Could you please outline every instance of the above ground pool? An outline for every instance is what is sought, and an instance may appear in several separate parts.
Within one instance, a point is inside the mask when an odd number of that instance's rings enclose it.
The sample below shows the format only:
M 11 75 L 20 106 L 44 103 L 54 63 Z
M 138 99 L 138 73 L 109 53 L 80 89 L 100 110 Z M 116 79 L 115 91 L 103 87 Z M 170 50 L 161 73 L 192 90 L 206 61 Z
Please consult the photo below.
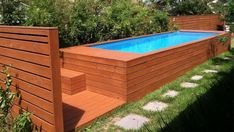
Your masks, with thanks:
M 144 37 L 128 39 L 114 42 L 105 43 L 97 45 L 93 45 L 90 47 L 97 48 L 110 50 L 114 50 L 124 52 L 130 52 L 137 53 L 141 54 L 149 52 L 166 48 L 178 45 L 189 42 L 202 39 L 209 37 L 218 35 L 218 33 L 206 32 L 187 32 L 180 31 L 176 32 L 173 32 L 161 34 L 158 34 Z
M 129 102 L 134 101 L 159 88 L 167 83 L 172 81 L 198 65 L 203 63 L 207 60 L 220 54 L 227 51 L 230 47 L 231 41 L 231 37 L 229 33 L 222 31 L 185 30 L 182 31 L 163 33 L 124 39 L 84 45 L 61 49 L 61 63 L 63 68 L 80 72 L 85 74 L 85 85 L 87 90 L 97 92 L 110 97 Z M 219 40 L 223 37 L 227 38 L 225 42 Z

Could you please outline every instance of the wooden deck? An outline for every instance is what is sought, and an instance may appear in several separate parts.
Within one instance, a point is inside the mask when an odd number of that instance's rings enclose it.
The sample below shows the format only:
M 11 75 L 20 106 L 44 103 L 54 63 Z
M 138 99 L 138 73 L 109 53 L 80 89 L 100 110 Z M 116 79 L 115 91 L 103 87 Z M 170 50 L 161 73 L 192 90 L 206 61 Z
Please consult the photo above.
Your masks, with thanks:
M 86 124 L 92 121 L 98 117 L 104 114 L 109 112 L 119 106 L 120 106 L 126 102 L 117 99 L 111 98 L 109 97 L 85 90 L 85 91 L 72 95 L 63 94 L 63 106 L 64 118 L 64 122 L 65 130 L 68 131 L 81 127 Z

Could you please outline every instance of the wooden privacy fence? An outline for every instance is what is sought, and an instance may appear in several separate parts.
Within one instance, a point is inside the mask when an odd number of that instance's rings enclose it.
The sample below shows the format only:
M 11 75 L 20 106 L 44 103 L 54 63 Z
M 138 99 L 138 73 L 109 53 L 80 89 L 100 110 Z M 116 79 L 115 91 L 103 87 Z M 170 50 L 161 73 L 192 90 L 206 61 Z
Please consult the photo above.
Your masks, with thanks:
M 21 108 L 28 111 L 33 114 L 31 116 L 33 122 L 40 130 L 45 131 L 55 131 L 57 132 L 64 131 L 63 126 L 62 99 L 61 95 L 60 72 L 59 56 L 58 47 L 58 28 L 42 28 L 7 26 L 0 26 L 0 65 L 13 65 L 9 69 L 10 74 L 13 76 L 13 87 L 18 88 L 21 94 L 22 98 L 20 104 L 16 104 L 12 110 L 16 115 Z M 0 73 L 0 83 L 2 83 L 4 77 L 3 73 Z
M 170 19 L 170 24 L 174 23 L 173 22 L 177 25 L 179 29 L 188 30 L 217 30 L 217 25 L 223 24 L 222 23 L 222 22 L 219 15 L 192 15 L 190 16 L 171 16 Z

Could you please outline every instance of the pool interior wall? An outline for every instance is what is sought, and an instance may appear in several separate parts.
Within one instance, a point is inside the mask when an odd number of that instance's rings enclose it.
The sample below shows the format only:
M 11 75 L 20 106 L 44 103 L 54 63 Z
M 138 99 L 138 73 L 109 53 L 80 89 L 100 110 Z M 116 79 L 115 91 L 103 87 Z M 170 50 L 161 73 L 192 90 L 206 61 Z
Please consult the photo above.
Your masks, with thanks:
M 130 52 L 137 53 L 141 54 L 153 51 L 167 48 L 185 43 L 190 42 L 197 40 L 203 39 L 209 37 L 218 35 L 218 33 L 210 32 L 190 32 L 176 31 L 178 32 L 173 32 L 161 34 L 159 34 L 143 37 L 130 39 L 113 42 L 100 44 L 91 46 L 91 47 L 96 48 L 104 49 L 108 50 L 112 50 L 124 52 Z

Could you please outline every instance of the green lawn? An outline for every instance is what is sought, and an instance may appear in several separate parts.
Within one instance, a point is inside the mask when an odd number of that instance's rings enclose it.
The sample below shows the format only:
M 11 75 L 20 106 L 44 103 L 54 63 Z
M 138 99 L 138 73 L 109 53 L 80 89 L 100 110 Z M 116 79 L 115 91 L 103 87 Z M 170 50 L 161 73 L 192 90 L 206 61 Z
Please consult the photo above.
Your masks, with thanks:
M 138 131 L 148 131 L 152 132 L 159 131 L 165 132 L 178 131 L 226 131 L 231 127 L 232 129 L 232 121 L 230 122 L 233 116 L 232 114 L 233 104 L 233 92 L 234 58 L 234 39 L 232 39 L 232 50 L 221 55 L 215 58 L 209 60 L 203 64 L 198 66 L 181 77 L 178 78 L 174 81 L 149 94 L 142 99 L 136 102 L 127 104 L 121 107 L 105 116 L 98 119 L 93 123 L 85 128 L 76 131 L 111 131 L 125 131 L 121 128 L 117 127 L 112 124 L 121 117 L 125 116 L 130 113 L 134 113 L 145 116 L 150 119 L 150 123 L 147 124 Z M 164 102 L 169 104 L 168 108 L 162 112 L 151 112 L 145 111 L 141 108 L 147 103 L 156 100 Z M 194 89 L 185 89 L 180 87 L 180 83 L 185 81 L 199 83 L 199 86 Z M 166 92 L 168 89 L 179 91 L 179 95 L 174 98 L 166 97 L 162 97 L 162 94 Z M 217 74 L 206 74 L 202 71 L 205 69 L 215 69 L 219 71 Z M 194 75 L 202 75 L 205 77 L 199 81 L 191 81 L 190 78 Z M 233 59 L 226 61 L 222 59 L 227 56 Z M 219 65 L 218 67 L 215 65 Z

